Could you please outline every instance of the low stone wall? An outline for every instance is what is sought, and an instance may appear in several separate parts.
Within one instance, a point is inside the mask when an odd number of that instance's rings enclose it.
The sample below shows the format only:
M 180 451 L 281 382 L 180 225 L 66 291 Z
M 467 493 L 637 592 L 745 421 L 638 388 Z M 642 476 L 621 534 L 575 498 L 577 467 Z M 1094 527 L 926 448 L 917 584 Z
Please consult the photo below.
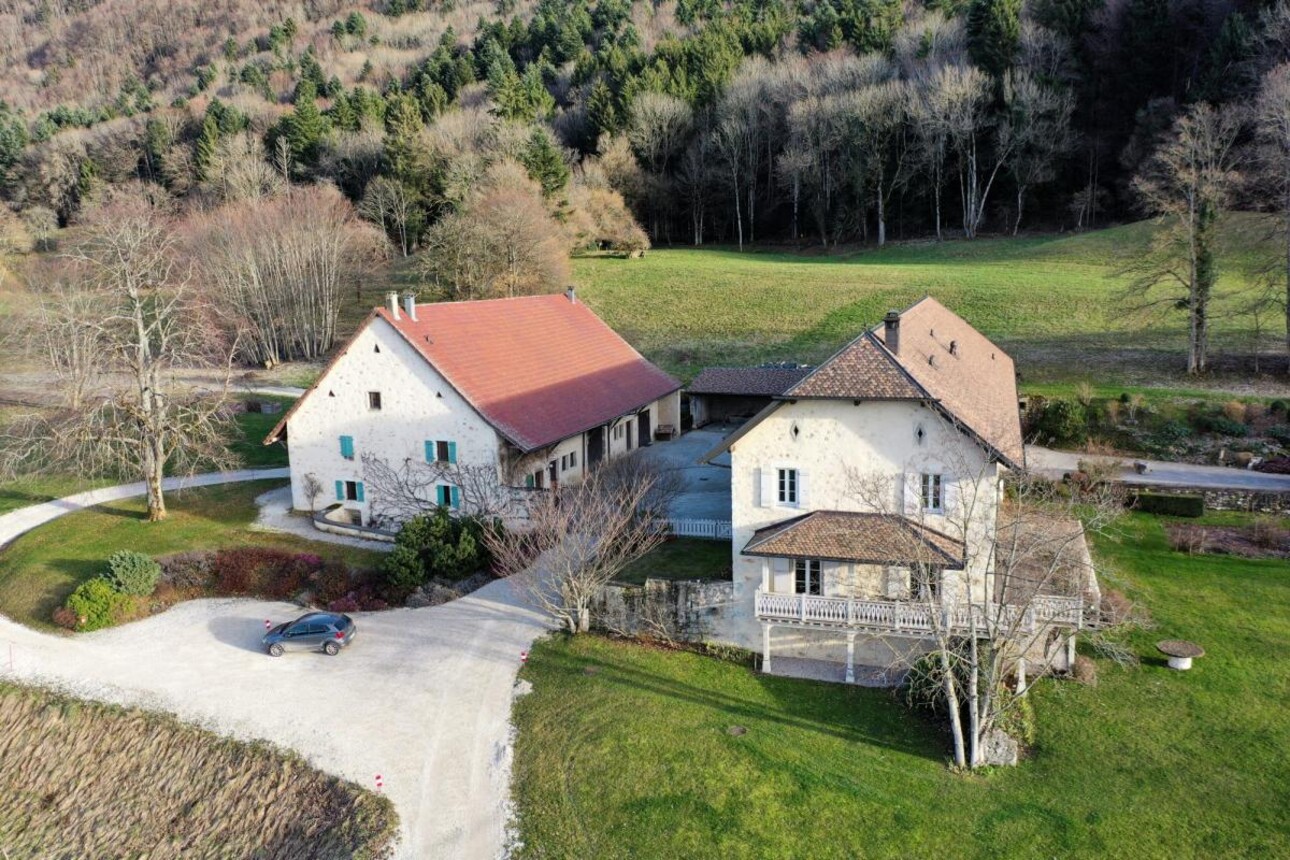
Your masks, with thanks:
M 648 579 L 644 585 L 629 585 L 612 583 L 604 587 L 592 603 L 593 624 L 598 628 L 625 635 L 661 636 L 688 641 L 703 641 L 712 637 L 716 631 L 721 611 L 733 603 L 734 591 L 732 581 L 676 581 Z
M 396 533 L 371 527 L 358 525 L 342 520 L 334 519 L 330 516 L 336 508 L 312 513 L 313 526 L 320 531 L 343 536 L 392 543 L 396 540 Z
M 1186 495 L 1198 495 L 1203 497 L 1205 506 L 1208 510 L 1282 514 L 1290 513 L 1290 491 L 1285 492 L 1206 488 L 1202 487 L 1184 487 L 1173 485 L 1134 484 L 1126 486 L 1129 491 L 1143 491 L 1161 494 Z

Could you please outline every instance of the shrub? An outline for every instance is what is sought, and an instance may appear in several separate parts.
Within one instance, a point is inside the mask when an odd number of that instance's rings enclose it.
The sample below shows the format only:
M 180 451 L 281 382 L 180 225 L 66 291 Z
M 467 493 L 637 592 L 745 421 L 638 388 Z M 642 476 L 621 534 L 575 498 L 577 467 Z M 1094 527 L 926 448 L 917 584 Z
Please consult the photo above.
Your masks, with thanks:
M 447 509 L 441 507 L 430 513 L 417 516 L 405 523 L 397 535 L 395 548 L 386 558 L 382 567 L 387 582 L 396 588 L 411 589 L 422 585 L 432 577 L 438 577 L 451 581 L 458 581 L 488 566 L 491 560 L 483 539 L 486 529 L 501 527 L 495 523 L 487 523 L 475 517 L 453 517 Z
M 190 551 L 165 556 L 158 559 L 161 570 L 161 581 L 181 589 L 206 588 L 210 586 L 213 572 L 214 553 L 208 552 Z
M 1169 445 L 1183 440 L 1193 434 L 1191 428 L 1183 422 L 1172 420 L 1160 426 L 1156 431 L 1154 436 L 1158 444 Z
M 1057 398 L 1046 402 L 1035 423 L 1035 430 L 1043 440 L 1059 444 L 1081 444 L 1087 438 L 1087 413 L 1085 408 L 1073 401 Z
M 1229 420 L 1234 423 L 1243 423 L 1246 419 L 1246 405 L 1242 402 L 1237 400 L 1233 400 L 1224 403 L 1222 407 L 1223 415 Z
M 323 564 L 313 577 L 315 596 L 320 603 L 328 603 L 338 599 L 350 592 L 351 572 L 346 564 L 333 561 Z
M 75 616 L 77 629 L 89 631 L 111 626 L 119 621 L 124 615 L 129 605 L 128 598 L 119 592 L 104 578 L 96 577 L 81 584 L 67 599 L 65 608 Z
M 1279 399 L 1275 399 L 1269 405 L 1269 411 L 1273 414 L 1287 414 L 1287 405 L 1286 401 Z
M 311 554 L 297 554 L 275 548 L 255 547 L 240 547 L 216 552 L 213 564 L 217 589 L 221 592 L 231 594 L 253 593 L 280 599 L 290 597 L 302 589 L 307 581 L 323 566 L 321 557 Z
M 1080 684 L 1091 687 L 1096 687 L 1098 679 L 1096 663 L 1090 658 L 1084 655 L 1077 655 L 1072 671 L 1072 678 Z
M 1119 396 L 1118 401 L 1122 404 L 1127 406 L 1130 402 L 1130 396 L 1128 392 L 1122 392 Z
M 146 596 L 152 593 L 161 574 L 161 566 L 147 555 L 129 550 L 122 550 L 114 553 L 107 559 L 108 569 L 102 576 L 118 593 L 134 596 Z
M 359 611 L 359 604 L 354 596 L 347 595 L 332 601 L 327 604 L 328 611 L 335 612 L 346 613 Z
M 1193 418 L 1193 424 L 1199 431 L 1232 437 L 1244 437 L 1250 432 L 1247 425 L 1220 415 L 1207 415 L 1203 414 Z
M 74 611 L 65 606 L 60 606 L 53 611 L 52 616 L 53 622 L 58 626 L 71 630 L 75 630 L 79 623 L 79 618 Z
M 1259 516 L 1251 528 L 1251 536 L 1254 543 L 1261 548 L 1272 550 L 1282 549 L 1290 545 L 1290 532 L 1277 517 L 1269 516 Z
M 1129 507 L 1139 511 L 1151 514 L 1184 517 L 1201 517 L 1204 512 L 1204 500 L 1202 496 L 1194 495 L 1180 495 L 1144 492 L 1129 495 Z
M 1267 431 L 1267 435 L 1284 446 L 1290 446 L 1290 425 L 1277 425 L 1272 427 Z
M 1168 540 L 1172 549 L 1192 555 L 1206 553 L 1209 549 L 1209 534 L 1207 529 L 1197 526 L 1180 526 L 1169 529 Z
M 905 680 L 904 693 L 905 703 L 912 709 L 930 710 L 938 714 L 948 714 L 948 702 L 945 695 L 943 670 L 940 651 L 933 651 L 922 656 L 912 664 Z M 951 670 L 960 675 L 960 686 L 965 685 L 967 668 L 964 661 L 957 655 L 949 653 Z
M 1036 717 L 1032 699 L 1027 695 L 1017 696 L 1008 688 L 1000 688 L 997 693 L 1001 712 L 997 727 L 1026 746 L 1033 746 L 1037 735 Z

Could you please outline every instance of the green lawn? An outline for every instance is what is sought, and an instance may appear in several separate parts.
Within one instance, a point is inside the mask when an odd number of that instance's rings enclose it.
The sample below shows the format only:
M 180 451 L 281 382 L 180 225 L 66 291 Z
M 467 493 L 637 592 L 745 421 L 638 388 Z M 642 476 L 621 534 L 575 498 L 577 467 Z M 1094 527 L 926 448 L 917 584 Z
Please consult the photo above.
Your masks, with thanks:
M 706 580 L 729 579 L 731 572 L 731 552 L 729 542 L 687 538 L 677 538 L 668 541 L 653 551 L 630 565 L 616 578 L 617 582 L 629 584 L 643 584 L 647 579 L 684 580 Z
M 641 260 L 593 256 L 573 261 L 580 297 L 652 359 L 687 377 L 705 365 L 755 362 L 769 359 L 819 361 L 890 309 L 902 307 L 930 293 L 991 337 L 1001 340 L 1021 360 L 1028 378 L 1061 380 L 1077 376 L 1098 351 L 1125 348 L 1182 349 L 1186 322 L 1182 316 L 1144 317 L 1128 314 L 1117 297 L 1127 282 L 1115 272 L 1145 244 L 1152 228 L 1146 222 L 1092 233 L 1050 237 L 918 243 L 837 255 L 679 248 L 652 250 Z M 1246 284 L 1243 272 L 1252 264 L 1249 243 L 1238 244 L 1222 271 L 1223 291 Z M 1233 216 L 1237 238 L 1248 233 L 1247 216 Z M 1235 323 L 1218 318 L 1216 336 L 1227 337 Z M 1118 373 L 1132 375 L 1134 368 L 1124 367 Z
M 240 438 L 235 439 L 230 446 L 245 468 L 261 468 L 284 467 L 288 465 L 287 449 L 280 443 L 269 446 L 263 444 L 264 439 L 294 402 L 293 398 L 258 396 L 255 400 L 275 402 L 282 405 L 284 411 L 274 414 L 247 412 L 237 414 L 237 422 Z
M 550 638 L 536 646 L 522 674 L 534 691 L 517 702 L 516 798 L 525 857 L 849 858 L 860 857 L 1048 858 L 1083 857 L 1161 858 L 1290 856 L 1290 831 L 1284 817 L 1290 801 L 1290 723 L 1285 708 L 1290 689 L 1290 569 L 1279 563 L 1181 556 L 1168 551 L 1160 522 L 1137 514 L 1126 521 L 1121 541 L 1098 540 L 1098 550 L 1153 612 L 1158 629 L 1133 636 L 1145 664 L 1132 672 L 1101 662 L 1097 688 L 1044 680 L 1035 690 L 1040 739 L 1032 758 L 1017 768 L 967 777 L 947 769 L 947 738 L 940 729 L 908 714 L 888 692 L 760 676 L 742 665 L 597 638 Z M 1209 652 L 1189 674 L 1164 669 L 1151 643 L 1165 637 L 1197 639 Z M 741 737 L 727 732 L 733 725 L 748 729 Z
M 199 488 L 167 494 L 169 518 L 160 524 L 146 522 L 144 499 L 115 502 L 62 517 L 21 537 L 0 552 L 0 613 L 28 626 L 50 628 L 50 614 L 79 583 L 101 572 L 105 558 L 118 549 L 131 549 L 153 555 L 245 545 L 269 546 L 341 558 L 354 565 L 374 566 L 382 556 L 376 552 L 308 541 L 291 535 L 254 531 L 249 528 L 256 518 L 255 497 L 284 483 L 278 480 Z

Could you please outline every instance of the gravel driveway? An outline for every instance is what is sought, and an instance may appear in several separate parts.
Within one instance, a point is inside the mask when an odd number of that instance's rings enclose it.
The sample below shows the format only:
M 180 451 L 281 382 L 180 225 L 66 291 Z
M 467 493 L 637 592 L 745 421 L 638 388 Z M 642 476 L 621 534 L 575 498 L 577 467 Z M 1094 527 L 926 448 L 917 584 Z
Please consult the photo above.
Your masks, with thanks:
M 501 580 L 457 601 L 437 607 L 354 614 L 359 630 L 354 644 L 336 658 L 301 652 L 270 659 L 257 648 L 267 618 L 277 623 L 301 613 L 295 605 L 245 600 L 200 600 L 182 604 L 162 614 L 124 627 L 71 637 L 38 633 L 0 616 L 0 675 L 59 687 L 79 696 L 164 710 L 225 735 L 269 741 L 298 752 L 324 770 L 373 789 L 378 773 L 399 812 L 403 836 L 399 858 L 494 858 L 504 851 L 511 756 L 509 713 L 520 656 L 545 629 L 543 619 L 513 595 L 509 581 Z

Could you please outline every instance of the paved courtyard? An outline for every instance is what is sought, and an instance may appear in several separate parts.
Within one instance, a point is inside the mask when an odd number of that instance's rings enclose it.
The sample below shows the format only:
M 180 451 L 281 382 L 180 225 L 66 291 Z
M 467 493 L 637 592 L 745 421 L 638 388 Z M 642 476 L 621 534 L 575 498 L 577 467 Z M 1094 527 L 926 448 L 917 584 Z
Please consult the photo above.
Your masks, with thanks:
M 699 465 L 698 460 L 721 441 L 731 429 L 705 429 L 693 430 L 672 441 L 659 442 L 640 450 L 639 455 L 654 461 L 664 468 L 676 469 L 684 484 L 683 492 L 673 501 L 671 515 L 678 519 L 731 520 L 730 493 L 730 457 L 724 453 L 711 464 Z

